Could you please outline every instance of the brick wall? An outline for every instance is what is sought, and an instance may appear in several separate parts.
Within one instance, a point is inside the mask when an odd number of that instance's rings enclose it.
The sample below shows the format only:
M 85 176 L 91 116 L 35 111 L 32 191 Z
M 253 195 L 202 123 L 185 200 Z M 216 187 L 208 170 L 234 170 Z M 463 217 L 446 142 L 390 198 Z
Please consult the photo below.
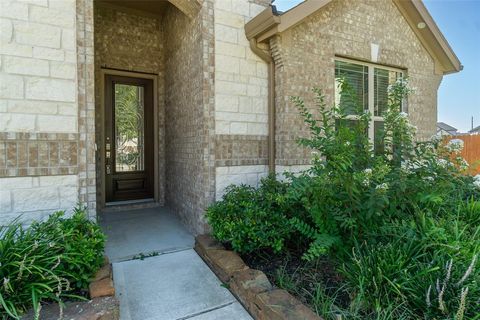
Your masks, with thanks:
M 216 199 L 220 197 L 225 186 L 231 183 L 258 183 L 251 177 L 258 177 L 258 169 L 264 170 L 262 174 L 266 175 L 266 139 L 268 132 L 268 75 L 267 64 L 251 51 L 244 29 L 245 23 L 262 11 L 268 5 L 268 1 L 230 0 L 216 0 L 214 13 L 215 29 L 215 108 L 216 158 Z M 229 170 L 228 166 L 244 166 L 244 168 L 237 168 L 235 172 Z
M 213 37 L 212 32 L 213 10 L 211 1 L 206 0 L 198 14 L 190 19 L 176 8 L 171 6 L 166 12 L 163 26 L 165 33 L 165 108 L 166 154 L 166 202 L 181 218 L 193 233 L 203 233 L 207 227 L 204 218 L 204 210 L 212 198 L 214 185 L 213 148 L 213 87 Z
M 298 146 L 295 140 L 308 133 L 297 110 L 290 101 L 290 96 L 300 96 L 306 99 L 307 105 L 313 106 L 312 87 L 320 87 L 326 95 L 327 105 L 333 105 L 334 85 L 334 61 L 336 55 L 347 56 L 353 59 L 371 61 L 371 43 L 378 44 L 380 49 L 378 59 L 379 64 L 391 65 L 406 69 L 411 85 L 417 90 L 409 99 L 409 116 L 413 124 L 417 126 L 420 139 L 429 138 L 435 131 L 437 110 L 436 103 L 438 87 L 442 78 L 434 73 L 434 62 L 392 1 L 377 1 L 335 0 L 296 26 L 271 39 L 270 43 L 276 62 L 276 126 L 276 165 L 281 166 L 308 164 L 311 152 Z
M 1 0 L 0 5 L 0 184 L 0 225 L 22 213 L 25 221 L 36 218 L 42 218 L 44 214 L 61 209 L 71 209 L 78 200 L 77 153 L 78 139 L 77 75 L 76 30 L 76 4 L 74 0 L 39 0 L 25 1 Z M 52 178 L 44 175 L 58 175 Z

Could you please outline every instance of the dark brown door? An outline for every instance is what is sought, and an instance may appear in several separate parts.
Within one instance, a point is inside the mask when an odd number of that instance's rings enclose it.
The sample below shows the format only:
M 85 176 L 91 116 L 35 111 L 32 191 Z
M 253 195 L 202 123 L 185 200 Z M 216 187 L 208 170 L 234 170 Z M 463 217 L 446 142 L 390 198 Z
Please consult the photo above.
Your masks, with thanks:
M 153 142 L 153 80 L 121 76 L 106 75 L 105 110 L 105 170 L 106 202 L 144 199 L 153 198 L 154 171 L 153 162 L 154 153 Z

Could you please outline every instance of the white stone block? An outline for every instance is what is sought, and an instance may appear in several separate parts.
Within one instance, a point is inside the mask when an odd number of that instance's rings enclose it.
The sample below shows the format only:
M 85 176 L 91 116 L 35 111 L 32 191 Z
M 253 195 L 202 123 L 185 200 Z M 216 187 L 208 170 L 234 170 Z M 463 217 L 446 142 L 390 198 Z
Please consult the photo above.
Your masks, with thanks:
M 33 180 L 32 177 L 11 177 L 7 178 L 0 178 L 0 189 L 3 190 L 10 190 L 28 188 L 32 188 L 33 184 Z
M 33 50 L 33 57 L 36 58 L 49 60 L 54 61 L 64 61 L 65 59 L 65 54 L 64 50 L 59 49 L 55 49 L 38 47 L 34 47 Z
M 247 126 L 247 134 L 254 135 L 267 135 L 268 133 L 268 128 L 266 124 L 260 123 L 248 123 Z
M 4 17 L 9 18 L 23 20 L 28 20 L 28 5 L 24 3 L 22 3 L 12 0 L 1 0 L 0 3 L 0 17 Z
M 252 17 L 252 18 L 256 16 L 266 9 L 268 9 L 267 8 L 258 4 L 254 3 L 250 3 L 250 17 Z
M 6 55 L 10 55 L 26 57 L 32 57 L 33 51 L 31 46 L 25 45 L 21 45 L 11 42 L 13 43 L 0 43 L 0 54 Z
M 61 39 L 62 45 L 61 45 L 63 49 L 71 50 L 75 50 L 76 48 L 76 41 L 75 30 L 73 29 L 63 29 L 62 31 L 62 35 Z
M 216 120 L 215 123 L 215 133 L 218 134 L 230 134 L 230 122 L 228 121 Z
M 259 97 L 261 98 L 252 97 L 252 102 L 254 109 L 254 111 L 252 112 L 259 114 L 267 114 L 268 112 L 268 96 L 264 97 Z
M 229 11 L 220 9 L 216 9 L 215 12 L 215 23 L 221 24 L 233 27 L 239 29 L 244 28 L 245 24 L 245 17 L 241 15 L 236 14 Z
M 230 121 L 245 122 L 255 122 L 256 118 L 255 114 L 244 113 L 228 112 L 224 112 L 216 111 L 215 114 L 215 118 L 218 120 Z
M 237 42 L 238 44 L 238 32 L 237 28 L 235 28 L 218 24 L 216 24 L 215 27 L 215 34 L 216 40 L 232 43 L 236 44 Z
M 46 24 L 54 25 L 67 28 L 73 27 L 75 22 L 75 16 L 70 12 L 66 12 L 62 10 L 54 8 L 48 7 L 34 6 L 30 6 L 29 11 L 29 15 L 30 21 Z
M 53 77 L 57 78 L 70 79 L 74 80 L 76 77 L 76 73 L 77 69 L 75 64 L 73 63 L 63 62 L 51 61 L 50 64 L 50 76 Z
M 8 100 L 8 111 L 14 113 L 37 114 L 56 114 L 58 109 L 57 107 L 57 103 L 53 102 L 40 101 L 20 100 Z
M 231 174 L 242 174 L 257 173 L 261 173 L 265 171 L 267 166 L 263 165 L 245 165 L 243 166 L 229 166 L 228 169 L 229 167 L 228 173 Z
M 19 212 L 33 211 L 42 210 L 54 210 L 58 209 L 60 205 L 58 187 L 39 187 L 41 188 L 27 189 L 23 189 L 13 190 L 13 195 L 14 211 Z
M 0 18 L 0 31 L 1 29 L 0 36 L 0 45 L 7 44 L 5 43 L 9 43 L 12 41 L 13 33 L 13 26 L 11 20 L 7 19 Z
M 232 0 L 232 12 L 246 17 L 250 17 L 250 8 L 249 1 L 241 0 Z
M 22 99 L 24 96 L 24 84 L 22 76 L 9 75 L 4 73 L 0 73 L 0 99 L 6 99 L 10 98 L 15 99 Z
M 218 94 L 215 97 L 215 110 L 218 111 L 237 112 L 239 109 L 239 99 L 237 96 Z
M 78 109 L 76 104 L 72 103 L 71 104 L 65 103 L 60 103 L 62 104 L 58 104 L 58 114 L 63 115 L 77 115 L 78 113 Z
M 68 212 L 72 211 L 73 207 L 74 209 L 78 203 L 78 188 L 75 186 L 68 186 L 70 187 L 65 187 L 59 188 L 60 194 L 60 208 L 65 211 Z
M 15 37 L 17 43 L 30 45 L 43 47 L 56 48 L 60 47 L 61 32 L 60 28 L 48 25 L 36 23 L 26 22 L 18 22 L 18 21 L 14 23 Z
M 239 67 L 240 65 L 240 59 L 235 57 L 229 56 L 220 55 L 216 55 L 215 60 L 215 67 L 218 71 L 226 73 L 237 73 L 237 75 L 240 71 Z
M 35 121 L 36 115 L 19 114 L 11 113 L 1 114 L 0 121 L 0 131 L 9 131 L 28 132 L 35 131 Z
M 229 167 L 227 166 L 223 166 L 225 167 L 216 167 L 216 175 L 227 175 L 229 171 Z
M 48 0 L 15 0 L 19 2 L 20 2 L 34 5 L 39 6 L 47 7 L 48 5 Z
M 11 196 L 10 191 L 8 190 L 0 190 L 0 213 L 7 213 L 12 211 Z
M 49 7 L 54 9 L 58 9 L 66 14 L 70 14 L 74 13 L 76 9 L 75 5 L 77 0 L 49 0 Z
M 230 56 L 240 58 L 245 58 L 246 56 L 246 49 L 245 47 L 234 44 L 221 41 L 216 41 L 215 46 L 215 52 L 217 56 L 219 55 Z
M 248 128 L 247 123 L 243 122 L 232 122 L 230 125 L 230 134 L 247 134 L 248 132 Z
M 238 111 L 242 113 L 254 113 L 254 107 L 252 101 L 253 97 L 243 96 L 241 97 L 239 97 L 239 106 Z
M 45 61 L 31 58 L 8 56 L 4 56 L 5 66 L 4 70 L 8 73 L 13 74 L 33 75 L 40 76 L 49 76 L 49 68 L 48 61 Z
M 263 61 L 257 61 L 257 76 L 262 78 L 267 79 L 268 77 L 268 65 Z
M 256 97 L 261 96 L 262 90 L 261 92 L 261 88 L 257 85 L 248 85 L 247 88 L 247 95 L 249 96 Z
M 66 187 L 70 186 L 77 186 L 78 184 L 78 176 L 76 175 L 61 175 L 57 176 L 40 176 L 39 179 L 39 184 L 41 187 L 52 186 Z
M 77 117 L 73 116 L 49 115 L 37 115 L 37 130 L 41 132 L 77 132 Z
M 76 85 L 75 81 L 55 79 L 28 77 L 25 84 L 26 90 L 25 90 L 27 99 L 56 101 L 72 102 L 76 101 Z
M 242 75 L 255 76 L 257 75 L 256 64 L 258 64 L 254 61 L 245 60 L 241 60 L 240 63 L 240 74 Z
M 246 95 L 247 93 L 247 85 L 242 83 L 238 83 L 225 81 L 216 81 L 215 85 L 216 93 L 228 94 L 239 95 Z
M 231 11 L 232 7 L 232 1 L 230 0 L 215 0 L 215 9 L 219 9 L 227 11 Z

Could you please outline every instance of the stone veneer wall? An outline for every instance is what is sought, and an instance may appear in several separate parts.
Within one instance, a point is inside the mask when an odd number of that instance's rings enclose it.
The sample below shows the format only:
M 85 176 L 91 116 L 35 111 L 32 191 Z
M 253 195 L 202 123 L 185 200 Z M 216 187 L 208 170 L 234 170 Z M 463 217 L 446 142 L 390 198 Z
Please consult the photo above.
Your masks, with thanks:
M 190 19 L 176 8 L 171 6 L 167 9 L 163 23 L 165 35 L 165 103 L 166 157 L 166 202 L 181 218 L 193 233 L 203 233 L 208 228 L 203 217 L 206 206 L 213 200 L 214 184 L 214 152 L 213 83 L 213 5 L 211 0 L 205 0 L 199 13 Z
M 215 24 L 215 93 L 216 173 L 216 199 L 220 198 L 226 186 L 233 183 L 237 184 L 244 183 L 256 185 L 259 179 L 267 174 L 267 154 L 268 116 L 267 112 L 268 102 L 268 65 L 251 51 L 244 29 L 245 23 L 262 11 L 267 7 L 270 1 L 232 0 L 215 0 L 214 20 Z
M 97 141 L 102 141 L 102 133 L 103 125 L 101 121 L 101 95 L 104 88 L 101 88 L 101 68 L 106 68 L 154 74 L 158 75 L 157 98 L 158 103 L 157 114 L 158 126 L 159 192 L 159 204 L 164 205 L 165 173 L 164 104 L 164 69 L 164 33 L 161 27 L 161 19 L 148 16 L 142 16 L 113 9 L 108 7 L 96 6 L 94 19 L 95 47 L 95 88 L 96 113 Z M 101 199 L 102 194 L 100 169 L 100 151 L 97 155 L 97 199 Z
M 289 100 L 292 95 L 305 97 L 307 104 L 313 105 L 313 95 L 310 88 L 316 86 L 322 89 L 326 95 L 327 105 L 333 105 L 334 89 L 334 62 L 336 54 L 366 61 L 371 61 L 371 43 L 378 44 L 380 48 L 377 64 L 391 65 L 406 69 L 412 86 L 416 88 L 415 93 L 409 97 L 409 118 L 419 129 L 419 139 L 425 139 L 435 133 L 437 110 L 436 104 L 437 92 L 442 76 L 434 74 L 434 62 L 392 1 L 373 1 L 340 0 L 332 2 L 300 24 L 271 39 L 270 44 L 276 64 L 276 126 L 276 162 L 277 166 L 303 165 L 308 164 L 311 157 L 309 151 L 298 146 L 294 140 L 307 134 L 306 128 L 296 109 Z
M 46 214 L 61 209 L 70 210 L 78 202 L 79 176 L 78 158 L 80 149 L 77 87 L 76 4 L 75 0 L 33 0 L 29 1 L 1 0 L 0 5 L 0 198 L 0 225 L 5 223 L 21 214 L 24 221 L 43 218 Z

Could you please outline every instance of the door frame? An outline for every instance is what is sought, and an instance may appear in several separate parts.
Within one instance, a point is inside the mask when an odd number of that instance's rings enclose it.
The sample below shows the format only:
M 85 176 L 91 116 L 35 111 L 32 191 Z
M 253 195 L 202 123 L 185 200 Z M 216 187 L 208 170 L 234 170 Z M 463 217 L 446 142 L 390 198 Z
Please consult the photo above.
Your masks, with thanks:
M 98 152 L 100 152 L 100 168 L 101 182 L 100 186 L 101 190 L 101 200 L 100 204 L 101 208 L 106 208 L 106 186 L 105 171 L 106 160 L 105 156 L 106 132 L 105 119 L 106 121 L 105 98 L 106 84 L 105 79 L 107 75 L 121 76 L 128 77 L 146 79 L 153 81 L 153 133 L 154 137 L 153 142 L 154 145 L 153 150 L 154 155 L 153 164 L 154 179 L 153 180 L 153 195 L 155 204 L 159 202 L 159 145 L 158 110 L 158 76 L 154 74 L 142 73 L 138 72 L 118 70 L 105 68 L 101 68 L 100 98 L 101 132 L 100 146 L 97 146 Z M 122 205 L 120 202 L 118 205 Z

